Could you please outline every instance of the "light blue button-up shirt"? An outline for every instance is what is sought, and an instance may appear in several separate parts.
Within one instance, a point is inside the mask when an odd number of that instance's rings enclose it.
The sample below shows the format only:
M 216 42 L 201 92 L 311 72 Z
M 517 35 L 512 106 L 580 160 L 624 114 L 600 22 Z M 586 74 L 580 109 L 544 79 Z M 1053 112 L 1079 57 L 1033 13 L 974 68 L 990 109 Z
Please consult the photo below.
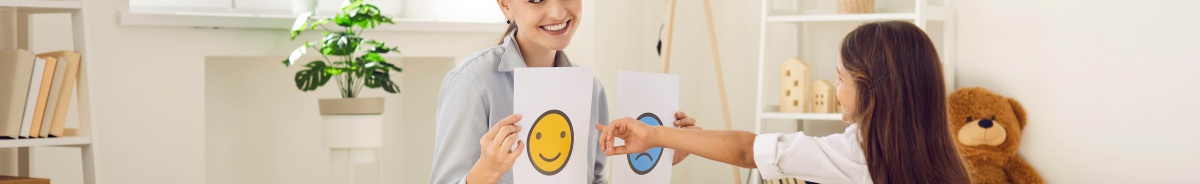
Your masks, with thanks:
M 502 44 L 472 54 L 446 75 L 440 90 L 436 118 L 436 131 L 433 166 L 430 183 L 440 184 L 455 183 L 465 183 L 465 176 L 481 156 L 479 141 L 484 134 L 501 119 L 513 114 L 513 68 L 527 67 L 518 47 L 514 33 L 507 35 Z M 594 128 L 590 129 L 588 159 L 594 161 L 594 166 L 587 170 L 595 176 L 588 180 L 595 184 L 605 183 L 602 176 L 605 158 L 598 145 L 598 132 Z M 599 82 L 594 80 L 591 118 L 589 127 L 599 124 L 607 125 L 609 121 L 605 92 Z M 560 50 L 555 57 L 555 67 L 575 67 Z M 499 183 L 513 183 L 511 169 L 500 178 Z

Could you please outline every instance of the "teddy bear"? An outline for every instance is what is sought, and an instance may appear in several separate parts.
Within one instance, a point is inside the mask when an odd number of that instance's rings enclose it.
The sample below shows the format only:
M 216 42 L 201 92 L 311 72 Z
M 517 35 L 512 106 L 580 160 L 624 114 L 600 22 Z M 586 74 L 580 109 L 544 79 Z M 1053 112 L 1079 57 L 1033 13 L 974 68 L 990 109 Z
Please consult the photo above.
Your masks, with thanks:
M 1018 184 L 1035 183 L 1044 183 L 1041 177 L 1024 159 L 1017 155 L 1017 150 L 1020 144 L 1022 131 L 1027 124 L 1026 113 L 1018 101 L 995 94 L 983 88 L 976 87 L 961 89 L 952 93 L 947 100 L 950 131 L 973 183 L 991 184 L 996 183 L 1014 183 Z

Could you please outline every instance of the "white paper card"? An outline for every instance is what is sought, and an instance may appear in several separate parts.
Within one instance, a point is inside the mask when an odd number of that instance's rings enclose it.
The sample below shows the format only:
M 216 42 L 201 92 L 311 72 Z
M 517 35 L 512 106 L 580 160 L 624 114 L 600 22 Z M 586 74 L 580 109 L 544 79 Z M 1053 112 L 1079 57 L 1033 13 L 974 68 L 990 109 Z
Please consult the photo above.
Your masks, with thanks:
M 679 76 L 674 74 L 667 74 L 620 71 L 618 75 L 618 102 L 619 106 L 617 117 L 629 117 L 639 120 L 652 126 L 660 126 L 675 127 L 674 123 L 675 119 L 674 114 L 679 111 Z M 614 156 L 612 168 L 612 183 L 629 184 L 636 184 L 640 183 L 655 184 L 671 183 L 672 165 L 674 150 L 658 147 L 642 153 Z M 616 145 L 623 145 L 623 141 L 618 139 Z
M 514 114 L 522 114 L 522 119 L 516 124 L 521 127 L 520 140 L 527 145 L 513 167 L 514 183 L 587 183 L 592 174 L 589 170 L 595 161 L 588 159 L 590 136 L 590 130 L 594 128 L 590 122 L 592 109 L 593 69 L 588 67 L 553 67 L 549 68 L 516 68 L 514 75 Z

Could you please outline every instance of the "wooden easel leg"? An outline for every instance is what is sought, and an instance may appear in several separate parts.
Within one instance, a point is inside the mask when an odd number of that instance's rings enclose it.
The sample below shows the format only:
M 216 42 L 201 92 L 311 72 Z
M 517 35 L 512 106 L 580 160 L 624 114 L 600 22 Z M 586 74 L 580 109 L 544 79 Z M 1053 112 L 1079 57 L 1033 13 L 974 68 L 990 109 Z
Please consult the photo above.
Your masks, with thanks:
M 708 33 L 713 56 L 714 66 L 722 110 L 724 124 L 726 130 L 732 130 L 731 119 L 724 80 L 723 73 L 715 31 L 715 25 L 713 20 L 710 0 L 703 0 Z M 673 31 L 675 18 L 676 0 L 669 0 L 669 10 L 668 19 L 666 27 L 666 38 L 663 42 L 663 73 L 670 73 L 670 60 L 673 37 Z M 735 166 L 731 166 L 735 180 L 734 184 L 741 184 L 742 182 L 740 175 L 739 168 Z
M 720 61 L 719 51 L 715 31 L 710 0 L 704 0 L 705 13 L 708 33 L 712 50 L 714 66 L 720 99 L 725 128 L 727 130 L 732 130 L 730 113 L 724 80 L 723 73 L 723 67 Z M 740 175 L 739 168 L 735 166 L 731 166 L 735 180 L 734 184 L 741 184 L 742 181 Z
M 669 0 L 668 4 L 669 10 L 667 19 L 667 23 L 665 31 L 666 35 L 663 41 L 662 60 L 663 62 L 662 73 L 670 73 L 670 61 L 673 37 L 673 33 L 675 16 L 676 4 L 676 0 Z

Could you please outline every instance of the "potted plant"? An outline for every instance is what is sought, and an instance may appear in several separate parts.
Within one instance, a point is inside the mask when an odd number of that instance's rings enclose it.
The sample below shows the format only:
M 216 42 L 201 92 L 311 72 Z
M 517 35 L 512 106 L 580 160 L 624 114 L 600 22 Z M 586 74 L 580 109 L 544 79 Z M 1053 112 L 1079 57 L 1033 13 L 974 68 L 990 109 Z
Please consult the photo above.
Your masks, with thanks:
M 312 41 L 308 41 L 293 51 L 282 63 L 286 66 L 291 66 L 310 49 L 318 51 L 322 59 L 311 61 L 304 65 L 305 68 L 297 72 L 294 79 L 297 88 L 305 92 L 312 91 L 327 84 L 331 80 L 335 82 L 342 98 L 324 99 L 318 100 L 323 121 L 325 144 L 331 148 L 331 156 L 335 161 L 348 158 L 357 163 L 372 163 L 376 158 L 376 149 L 382 145 L 382 114 L 385 100 L 381 97 L 359 98 L 363 88 L 372 89 L 380 89 L 393 94 L 400 93 L 400 88 L 390 78 L 391 72 L 402 72 L 400 68 L 386 61 L 381 54 L 399 52 L 396 47 L 388 47 L 384 42 L 365 38 L 361 36 L 363 32 L 384 24 L 395 24 L 394 19 L 390 16 L 382 15 L 379 8 L 362 0 L 346 0 L 339 13 L 331 17 L 313 17 L 312 11 L 298 15 L 291 30 L 291 41 L 306 30 L 315 31 L 321 29 L 322 38 Z

